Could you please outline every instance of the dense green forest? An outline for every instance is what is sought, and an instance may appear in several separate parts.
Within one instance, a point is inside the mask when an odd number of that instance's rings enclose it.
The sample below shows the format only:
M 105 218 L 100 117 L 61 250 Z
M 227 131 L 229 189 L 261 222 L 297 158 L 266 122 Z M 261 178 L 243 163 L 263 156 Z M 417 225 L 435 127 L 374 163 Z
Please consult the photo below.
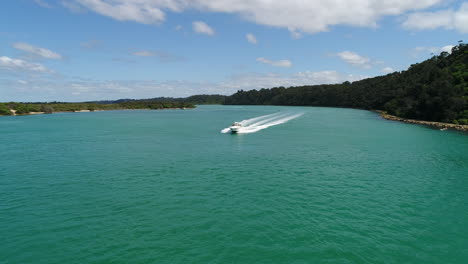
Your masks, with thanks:
M 461 124 L 468 124 L 468 44 L 460 44 L 452 49 L 451 54 L 444 52 L 421 63 L 415 64 L 405 71 L 392 73 L 387 75 L 354 82 L 345 82 L 341 84 L 305 86 L 287 88 L 283 87 L 246 91 L 241 90 L 225 99 L 225 104 L 238 105 L 280 105 L 345 107 L 386 111 L 390 114 L 405 118 Z
M 160 97 L 145 99 L 122 99 L 116 100 L 98 101 L 94 101 L 91 103 L 108 104 L 127 102 L 143 101 L 158 102 L 182 102 L 199 105 L 219 104 L 223 104 L 225 99 L 228 96 L 220 95 L 208 95 L 204 94 L 202 95 L 195 95 L 188 97 L 182 98 L 164 97 Z
M 19 103 L 15 102 L 5 103 L 0 103 L 0 115 L 12 115 L 10 109 L 16 110 L 16 114 L 27 114 L 31 112 L 42 112 L 46 113 L 61 112 L 71 112 L 83 110 L 88 110 L 92 111 L 99 110 L 113 110 L 136 109 L 157 109 L 180 108 L 195 108 L 193 104 L 185 102 L 179 102 L 171 101 L 173 102 L 161 101 L 130 101 L 126 102 L 104 104 L 100 103 L 63 103 L 59 102 L 45 103 Z
M 154 109 L 177 108 L 194 108 L 196 104 L 223 104 L 226 96 L 222 95 L 196 95 L 184 98 L 161 97 L 146 99 L 125 99 L 87 102 L 79 103 L 53 102 L 22 103 L 16 102 L 0 103 L 0 115 L 12 115 L 10 109 L 16 110 L 16 114 L 26 114 L 32 112 L 42 112 L 46 113 L 88 110 L 92 111 L 97 110 L 108 110 L 131 109 Z

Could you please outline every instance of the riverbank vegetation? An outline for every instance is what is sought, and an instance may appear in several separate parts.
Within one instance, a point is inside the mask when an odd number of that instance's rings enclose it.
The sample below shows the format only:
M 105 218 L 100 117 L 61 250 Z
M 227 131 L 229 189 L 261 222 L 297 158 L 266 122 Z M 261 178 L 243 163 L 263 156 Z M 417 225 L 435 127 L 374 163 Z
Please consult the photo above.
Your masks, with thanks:
M 348 82 L 332 85 L 320 85 L 293 87 L 288 88 L 282 87 L 267 89 L 245 91 L 241 90 L 225 99 L 225 104 L 234 105 L 279 105 L 344 107 L 387 111 L 391 115 L 405 118 L 468 125 L 468 44 L 460 44 L 452 49 L 452 53 L 443 52 L 439 55 L 420 63 L 412 65 L 407 71 L 396 72 L 383 76 L 361 80 L 352 83 Z
M 205 94 L 201 95 L 195 95 L 183 98 L 164 97 L 160 97 L 145 99 L 124 99 L 114 100 L 98 101 L 94 101 L 91 103 L 108 104 L 130 102 L 146 101 L 149 102 L 183 102 L 191 104 L 200 105 L 216 105 L 223 104 L 225 99 L 228 96 L 222 95 L 208 95 Z
M 16 102 L 0 103 L 0 115 L 10 115 L 14 114 L 19 115 L 24 115 L 34 113 L 43 113 L 66 112 L 91 111 L 104 110 L 115 110 L 138 109 L 179 109 L 194 108 L 196 105 L 185 102 L 170 102 L 160 101 L 156 102 L 146 101 L 130 101 L 132 102 L 110 103 L 106 104 L 100 103 L 67 103 L 57 102 L 43 103 L 39 102 L 35 103 L 22 103 Z

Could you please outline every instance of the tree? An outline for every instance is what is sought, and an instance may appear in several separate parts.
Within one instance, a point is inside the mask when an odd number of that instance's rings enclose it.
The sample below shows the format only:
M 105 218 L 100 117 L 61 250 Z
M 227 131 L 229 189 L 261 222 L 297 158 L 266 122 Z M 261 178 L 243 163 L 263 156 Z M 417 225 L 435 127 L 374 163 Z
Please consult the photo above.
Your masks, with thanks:
M 43 112 L 47 114 L 52 114 L 54 109 L 53 108 L 52 106 L 48 105 L 41 105 L 41 112 Z
M 0 115 L 10 115 L 12 114 L 9 108 L 4 104 L 0 104 Z

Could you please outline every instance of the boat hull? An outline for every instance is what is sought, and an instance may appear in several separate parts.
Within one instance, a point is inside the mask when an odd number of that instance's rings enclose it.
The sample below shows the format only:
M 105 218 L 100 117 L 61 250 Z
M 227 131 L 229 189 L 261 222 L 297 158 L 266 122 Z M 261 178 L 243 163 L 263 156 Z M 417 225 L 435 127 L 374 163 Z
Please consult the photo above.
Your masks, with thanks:
M 237 127 L 231 127 L 230 129 L 231 133 L 233 133 L 234 134 L 239 132 L 239 128 Z

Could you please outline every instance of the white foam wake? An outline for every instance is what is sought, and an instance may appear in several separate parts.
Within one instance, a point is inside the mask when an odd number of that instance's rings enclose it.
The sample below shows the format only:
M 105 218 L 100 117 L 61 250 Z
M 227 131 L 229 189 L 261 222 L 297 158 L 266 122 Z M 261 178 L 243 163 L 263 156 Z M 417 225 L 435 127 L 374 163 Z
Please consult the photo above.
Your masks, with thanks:
M 273 113 L 275 114 L 266 115 L 253 118 L 241 121 L 242 127 L 238 132 L 239 134 L 254 133 L 272 126 L 282 124 L 299 117 L 303 115 L 303 113 Z M 230 127 L 222 129 L 220 133 L 230 133 Z

